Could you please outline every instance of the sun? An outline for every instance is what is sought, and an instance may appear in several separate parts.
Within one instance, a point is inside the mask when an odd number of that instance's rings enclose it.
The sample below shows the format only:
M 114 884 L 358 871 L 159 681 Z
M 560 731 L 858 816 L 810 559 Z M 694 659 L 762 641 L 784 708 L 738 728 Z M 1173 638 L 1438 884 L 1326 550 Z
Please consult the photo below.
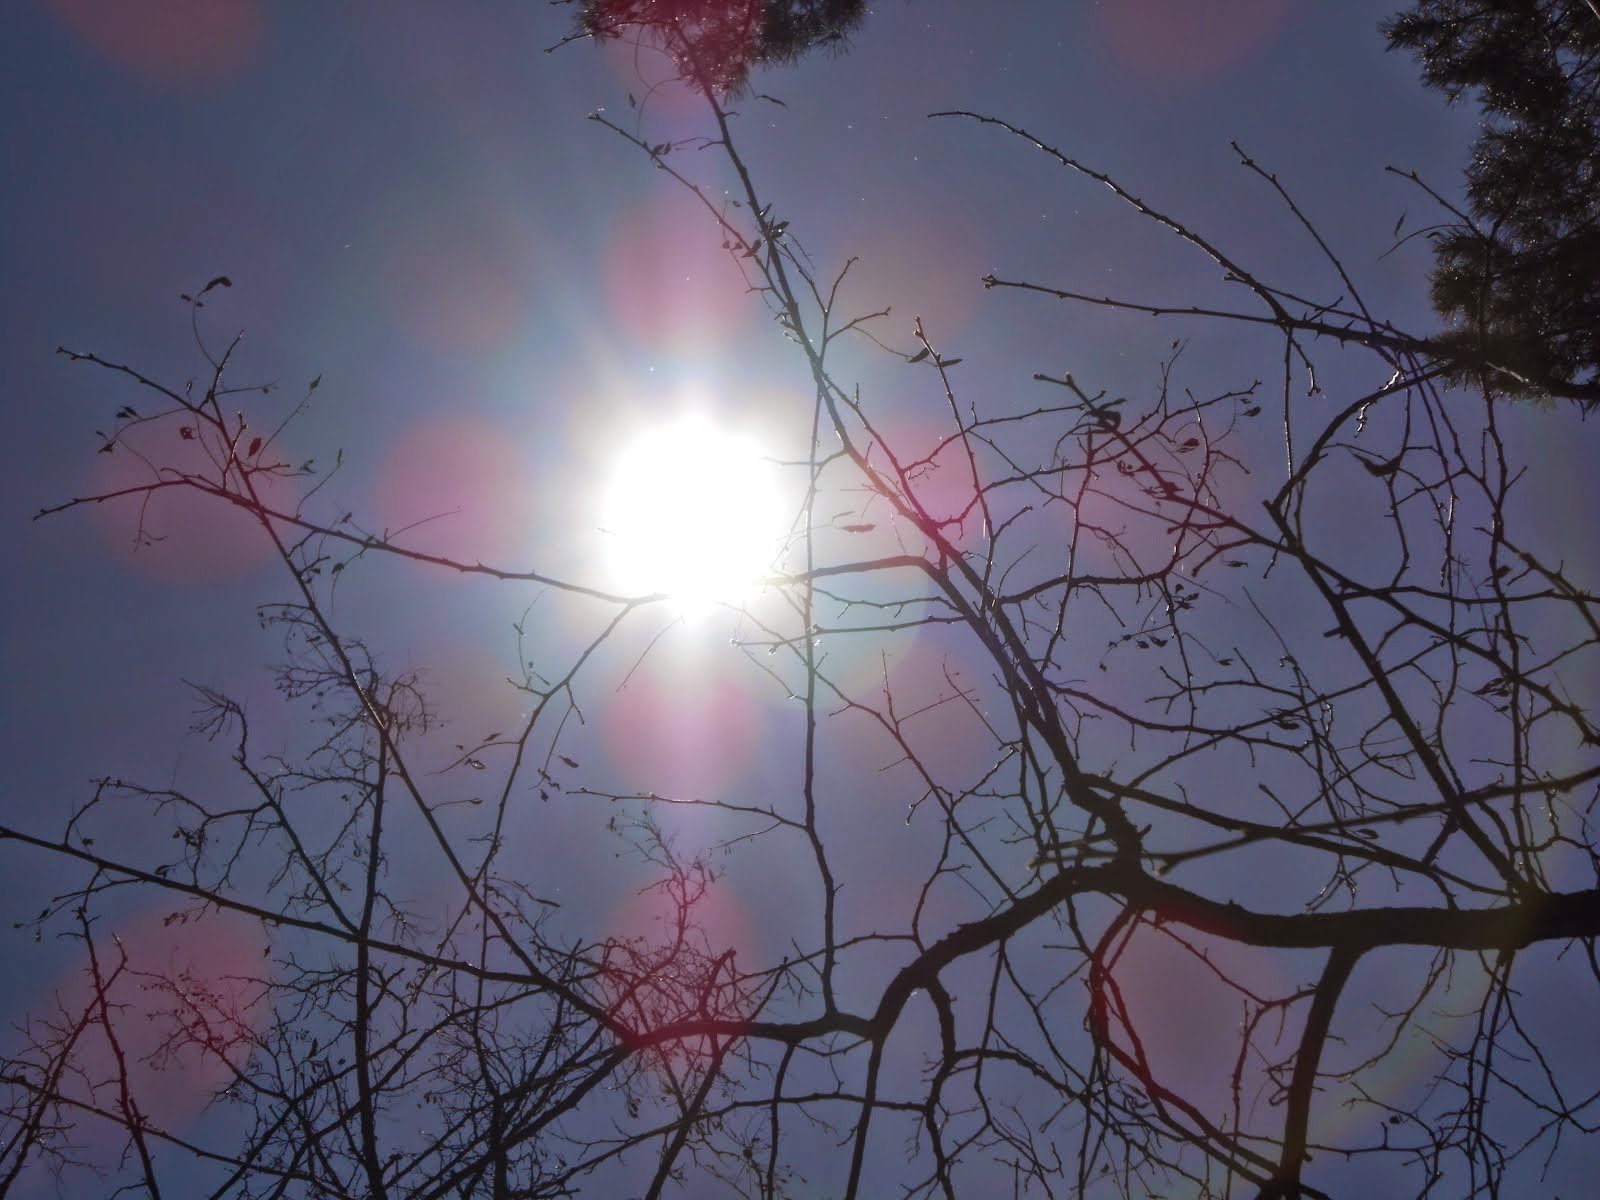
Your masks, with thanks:
M 601 526 L 609 568 L 616 586 L 628 594 L 665 593 L 687 611 L 743 602 L 771 572 L 788 528 L 776 466 L 750 438 L 729 431 L 702 415 L 692 415 L 640 432 L 618 457 L 602 500 Z

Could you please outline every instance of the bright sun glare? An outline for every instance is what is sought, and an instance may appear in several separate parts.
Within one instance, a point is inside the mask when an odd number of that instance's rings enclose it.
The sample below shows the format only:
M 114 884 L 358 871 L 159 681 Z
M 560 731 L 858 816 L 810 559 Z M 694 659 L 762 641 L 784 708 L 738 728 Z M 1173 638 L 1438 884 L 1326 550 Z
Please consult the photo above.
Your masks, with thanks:
M 603 500 L 602 520 L 611 572 L 622 590 L 631 594 L 663 592 L 688 609 L 740 602 L 770 570 L 787 527 L 775 466 L 749 438 L 731 434 L 703 416 L 692 416 L 646 431 L 629 444 L 617 462 Z

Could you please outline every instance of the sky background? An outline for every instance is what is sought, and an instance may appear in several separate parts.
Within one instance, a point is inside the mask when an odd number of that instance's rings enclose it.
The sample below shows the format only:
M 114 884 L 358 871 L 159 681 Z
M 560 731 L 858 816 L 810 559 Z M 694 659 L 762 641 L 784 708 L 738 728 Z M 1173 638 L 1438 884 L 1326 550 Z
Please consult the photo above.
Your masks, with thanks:
M 235 376 L 279 384 L 270 412 L 320 378 L 312 409 L 290 437 L 296 458 L 345 453 L 328 497 L 379 531 L 460 507 L 462 512 L 416 530 L 415 545 L 520 568 L 594 577 L 596 487 L 630 429 L 698 394 L 728 423 L 798 452 L 811 410 L 804 365 L 749 296 L 692 203 L 639 153 L 585 116 L 598 109 L 631 128 L 643 92 L 627 52 L 580 43 L 546 54 L 568 29 L 568 9 L 523 5 L 172 3 L 170 24 L 88 0 L 14 0 L 0 14 L 0 403 L 6 435 L 0 445 L 0 805 L 8 822 L 52 833 L 101 774 L 205 786 L 219 755 L 185 733 L 194 707 L 183 680 L 219 685 L 261 706 L 263 742 L 294 736 L 272 723 L 269 634 L 257 628 L 254 604 L 281 591 L 272 566 L 231 524 L 185 504 L 157 505 L 149 524 L 168 541 L 133 551 L 134 511 L 109 505 L 33 522 L 39 508 L 127 480 L 127 456 L 96 456 L 96 434 L 136 392 L 53 352 L 66 344 L 177 382 L 201 372 L 179 294 L 225 272 L 235 285 L 206 309 L 218 338 L 244 329 Z M 865 22 L 850 53 L 760 75 L 755 87 L 783 101 L 742 100 L 737 128 L 764 189 L 818 263 L 863 255 L 847 293 L 861 310 L 894 305 L 880 337 L 910 348 L 912 316 L 998 394 L 1034 370 L 1065 370 L 1118 391 L 1150 386 L 1174 326 L 1135 331 L 1098 313 L 983 293 L 976 280 L 990 270 L 1152 300 L 1199 301 L 1219 288 L 1214 267 L 1003 133 L 925 115 L 962 107 L 1022 124 L 1290 285 L 1323 270 L 1281 206 L 1239 166 L 1232 139 L 1278 176 L 1400 325 L 1427 330 L 1425 242 L 1386 256 L 1403 213 L 1409 230 L 1430 220 L 1427 198 L 1383 168 L 1411 169 L 1455 197 L 1476 117 L 1421 89 L 1411 60 L 1386 53 L 1376 27 L 1393 3 L 1255 0 L 1209 5 L 887 1 Z M 720 636 L 669 644 L 631 693 L 597 697 L 605 719 L 575 736 L 600 785 L 717 790 L 784 778 L 797 734 L 781 702 L 752 704 L 709 663 Z M 425 668 L 455 731 L 479 735 L 519 716 L 519 698 L 501 683 L 519 656 L 511 628 L 535 593 L 385 565 L 350 586 L 336 614 L 397 663 Z M 577 806 L 550 805 L 527 852 L 541 878 L 598 911 L 631 904 L 618 876 L 595 895 L 591 861 L 612 861 Z M 1 928 L 0 1016 L 14 1017 L 62 978 L 74 951 Z M 1563 412 L 1516 430 L 1552 480 L 1551 519 L 1577 500 L 1588 456 Z M 47 858 L 0 846 L 0 909 L 27 917 L 63 868 Z M 1223 329 L 1191 351 L 1201 378 L 1254 377 L 1260 341 Z M 911 437 L 929 396 L 902 396 L 867 347 L 845 359 Z M 528 623 L 535 655 L 557 655 L 588 627 L 557 600 Z M 769 876 L 728 920 L 752 928 L 804 894 Z M 653 140 L 698 128 L 666 93 L 644 107 Z M 877 827 L 863 830 L 862 853 L 882 853 Z M 664 696 L 677 712 L 666 726 L 651 716 Z

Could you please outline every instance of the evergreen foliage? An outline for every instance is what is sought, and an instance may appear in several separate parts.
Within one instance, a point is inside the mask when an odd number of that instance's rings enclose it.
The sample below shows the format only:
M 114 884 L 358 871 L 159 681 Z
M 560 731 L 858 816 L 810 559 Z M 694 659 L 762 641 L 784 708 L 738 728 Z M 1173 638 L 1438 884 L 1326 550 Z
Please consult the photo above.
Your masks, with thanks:
M 722 93 L 734 92 L 743 87 L 753 66 L 792 63 L 816 47 L 839 47 L 867 13 L 865 0 L 581 0 L 577 26 L 582 34 L 600 39 L 633 37 L 667 51 L 673 58 L 682 77 Z
M 1408 50 L 1420 61 L 1424 81 L 1454 102 L 1469 94 L 1483 106 L 1484 127 L 1467 168 L 1468 212 L 1437 235 L 1433 296 L 1436 307 L 1457 326 L 1447 337 L 1470 363 L 1474 381 L 1505 393 L 1567 397 L 1592 408 L 1600 403 L 1600 8 L 1590 0 L 1420 0 L 1382 27 L 1391 48 Z

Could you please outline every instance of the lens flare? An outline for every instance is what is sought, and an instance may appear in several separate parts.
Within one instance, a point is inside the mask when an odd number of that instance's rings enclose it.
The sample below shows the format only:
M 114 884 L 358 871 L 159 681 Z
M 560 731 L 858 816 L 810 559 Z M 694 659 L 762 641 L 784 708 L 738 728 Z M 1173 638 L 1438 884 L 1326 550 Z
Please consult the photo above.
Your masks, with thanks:
M 113 0 L 49 0 L 55 15 L 95 51 L 135 74 L 167 83 L 203 84 L 220 82 L 238 73 L 262 41 L 266 17 L 259 0 L 154 0 L 136 5 Z

